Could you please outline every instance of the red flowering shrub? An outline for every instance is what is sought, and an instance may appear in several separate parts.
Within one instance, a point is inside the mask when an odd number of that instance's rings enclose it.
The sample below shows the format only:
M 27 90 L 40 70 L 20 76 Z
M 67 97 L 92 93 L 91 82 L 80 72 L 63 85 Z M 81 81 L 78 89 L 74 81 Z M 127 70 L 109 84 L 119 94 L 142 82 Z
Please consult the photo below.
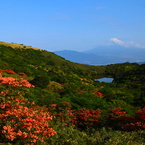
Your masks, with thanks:
M 86 91 L 81 90 L 77 90 L 78 95 L 79 94 L 82 94 Z
M 8 63 L 4 63 L 2 64 L 8 66 Z
M 4 69 L 6 70 L 2 70 L 10 74 L 15 74 L 15 72 L 13 70 L 9 69 Z
M 51 104 L 48 106 L 52 107 L 56 107 L 58 105 L 56 104 Z
M 49 108 L 50 112 L 54 117 L 53 121 L 55 122 L 59 122 L 58 121 L 62 124 L 63 123 L 68 126 L 70 126 L 68 125 L 72 126 L 72 122 L 71 118 L 73 118 L 73 114 L 74 115 L 71 109 L 71 106 L 69 102 L 62 102 L 64 103 L 57 105 L 59 104 L 52 104 L 48 105 L 50 106 Z
M 50 116 L 50 115 L 47 108 L 34 105 L 26 100 L 27 99 L 17 99 L 11 98 L 11 101 L 3 102 L 0 103 L 0 141 L 5 142 L 22 142 L 29 143 L 44 142 L 48 137 L 53 136 L 56 132 L 50 127 L 49 126 L 48 120 L 52 120 L 52 116 Z M 28 105 L 31 107 L 27 107 Z
M 9 90 L 5 90 L 7 91 L 0 91 L 0 95 L 5 96 L 9 93 Z
M 105 116 L 108 118 L 113 119 L 121 117 L 124 117 L 126 113 L 125 111 L 121 111 L 124 109 L 119 107 L 114 109 L 109 109 L 110 111 L 110 113 Z
M 136 130 L 145 129 L 145 107 L 141 109 L 136 112 L 134 116 L 128 117 L 125 118 L 127 123 L 123 125 L 122 126 L 123 129 L 128 130 Z
M 22 87 L 22 86 L 30 88 L 31 87 L 35 87 L 26 80 L 21 79 L 19 80 L 15 78 L 9 77 L 3 77 L 1 78 L 0 79 L 0 83 L 1 83 L 13 86 L 14 87 Z
M 21 76 L 27 77 L 27 74 L 23 73 L 18 73 L 19 75 L 23 75 Z
M 141 109 L 136 112 L 135 116 L 137 121 L 141 121 L 141 119 L 144 123 L 145 121 L 145 107 Z
M 127 117 L 125 118 L 126 122 L 127 123 L 122 124 L 121 128 L 124 130 L 134 131 L 135 130 L 143 129 L 142 125 L 143 127 L 143 125 L 141 121 L 139 122 L 136 121 L 136 118 L 131 116 L 132 117 Z M 144 125 L 144 127 L 145 127 L 145 126 Z
M 126 112 L 125 111 L 121 111 L 124 109 L 119 107 L 114 109 L 109 109 L 110 112 L 106 115 L 105 114 L 106 121 L 107 119 L 106 125 L 114 128 L 117 129 L 121 128 L 121 127 L 125 120 L 126 116 Z
M 93 92 L 94 96 L 104 97 L 103 96 L 103 94 L 99 92 L 94 92 L 94 94 Z
M 77 110 L 74 114 L 75 116 L 72 120 L 74 123 L 74 125 L 80 128 L 85 129 L 89 127 L 92 127 L 96 126 L 99 121 L 99 118 L 101 114 L 101 111 L 99 110 L 92 110 L 81 109 Z

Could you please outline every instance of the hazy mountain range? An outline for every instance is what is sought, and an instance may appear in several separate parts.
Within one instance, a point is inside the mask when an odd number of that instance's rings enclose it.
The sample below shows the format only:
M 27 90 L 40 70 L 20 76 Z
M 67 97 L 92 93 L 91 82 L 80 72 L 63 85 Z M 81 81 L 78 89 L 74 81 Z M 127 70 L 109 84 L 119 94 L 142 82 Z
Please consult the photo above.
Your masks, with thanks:
M 141 62 L 145 62 L 145 48 L 135 47 L 126 47 L 121 45 L 116 44 L 112 45 L 100 46 L 90 50 L 81 52 L 69 50 L 55 51 L 53 52 L 56 54 L 66 59 L 67 60 L 74 62 L 85 64 L 94 65 L 104 65 L 117 63 L 132 62 L 136 62 L 140 63 Z

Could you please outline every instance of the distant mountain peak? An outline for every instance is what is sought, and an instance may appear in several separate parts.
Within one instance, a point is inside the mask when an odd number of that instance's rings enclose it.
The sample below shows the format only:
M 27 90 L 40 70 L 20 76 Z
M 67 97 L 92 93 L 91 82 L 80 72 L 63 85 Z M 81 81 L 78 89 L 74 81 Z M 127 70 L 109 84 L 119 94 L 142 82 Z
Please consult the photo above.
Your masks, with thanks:
M 134 47 L 141 48 L 145 48 L 145 46 L 139 44 L 133 41 L 131 41 L 125 42 L 116 38 L 111 38 L 110 41 L 110 43 L 108 44 L 113 45 L 118 45 L 126 47 Z
M 115 39 L 112 40 L 114 40 L 121 44 L 119 44 L 115 43 L 111 45 L 99 46 L 95 48 L 91 49 L 87 51 L 81 52 L 69 50 L 57 51 L 53 52 L 55 53 L 66 59 L 70 61 L 79 63 L 83 64 L 96 65 L 104 65 L 117 63 L 134 62 L 144 62 L 145 60 L 145 49 L 143 49 L 139 47 L 127 47 L 123 46 L 121 42 Z

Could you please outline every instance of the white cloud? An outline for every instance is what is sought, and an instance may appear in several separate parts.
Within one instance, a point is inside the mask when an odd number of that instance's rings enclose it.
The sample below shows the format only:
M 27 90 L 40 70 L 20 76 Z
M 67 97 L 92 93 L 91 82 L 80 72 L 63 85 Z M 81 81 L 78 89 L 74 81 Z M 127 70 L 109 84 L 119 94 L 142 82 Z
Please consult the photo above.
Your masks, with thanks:
M 132 47 L 145 48 L 145 46 L 139 44 L 134 42 L 135 41 L 124 42 L 116 38 L 111 38 L 110 41 L 112 45 L 112 42 L 116 44 L 121 45 L 127 47 Z
M 124 45 L 124 42 L 116 38 L 111 38 L 110 41 L 120 45 Z

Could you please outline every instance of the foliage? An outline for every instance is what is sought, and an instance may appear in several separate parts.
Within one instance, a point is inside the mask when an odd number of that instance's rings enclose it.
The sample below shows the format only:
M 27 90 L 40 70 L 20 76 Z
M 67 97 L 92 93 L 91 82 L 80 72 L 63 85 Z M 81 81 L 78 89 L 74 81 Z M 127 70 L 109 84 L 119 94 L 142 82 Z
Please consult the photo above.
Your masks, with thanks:
M 47 110 L 48 109 L 37 106 L 35 106 L 31 104 L 27 100 L 23 99 L 18 99 L 10 98 L 12 99 L 6 102 L 1 102 L 0 106 L 1 110 L 0 119 L 1 119 L 0 124 L 1 132 L 0 137 L 0 141 L 3 142 L 8 142 L 13 141 L 14 143 L 18 142 L 20 143 L 24 142 L 33 143 L 41 141 L 39 142 L 44 142 L 44 139 L 55 134 L 55 131 L 51 128 L 49 127 L 48 120 L 52 120 L 52 118 L 47 111 Z M 30 107 L 25 106 L 26 104 Z
M 34 79 L 30 81 L 34 86 L 39 87 L 42 89 L 46 88 L 50 80 L 49 77 L 45 76 L 35 76 L 35 78 Z
M 127 144 L 135 145 L 144 143 L 145 113 L 145 74 L 145 65 L 140 65 L 133 63 L 114 64 L 105 66 L 89 66 L 70 62 L 50 52 L 38 49 L 33 49 L 22 45 L 16 48 L 4 44 L 0 46 L 0 125 L 0 144 L 39 144 L 74 145 L 81 144 L 85 145 L 104 144 L 108 145 Z M 109 76 L 114 78 L 113 83 L 105 83 L 95 82 L 94 79 L 104 76 L 103 77 Z

